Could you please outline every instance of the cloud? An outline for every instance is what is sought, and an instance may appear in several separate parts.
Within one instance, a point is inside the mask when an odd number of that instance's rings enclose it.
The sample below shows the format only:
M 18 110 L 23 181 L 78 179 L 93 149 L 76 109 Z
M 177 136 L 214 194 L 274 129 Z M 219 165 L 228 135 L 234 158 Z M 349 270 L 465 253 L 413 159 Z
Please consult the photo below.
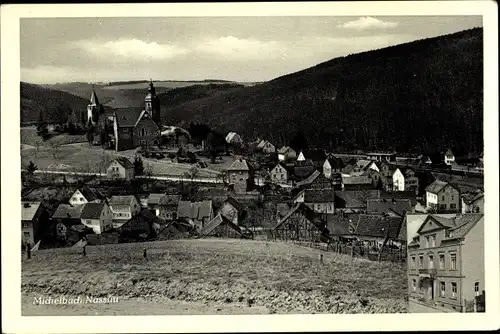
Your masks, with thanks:
M 359 30 L 374 29 L 388 29 L 397 27 L 399 24 L 396 22 L 392 22 L 380 20 L 372 17 L 361 17 L 357 19 L 352 21 L 351 21 L 338 25 L 339 28 Z
M 83 40 L 74 42 L 72 46 L 100 57 L 104 56 L 119 57 L 126 59 L 134 59 L 139 60 L 143 59 L 147 60 L 151 59 L 158 60 L 165 60 L 189 53 L 188 49 L 179 46 L 168 44 L 160 44 L 156 42 L 147 42 L 137 39 L 119 39 L 121 40 L 111 41 Z
M 216 55 L 229 59 L 234 59 L 238 60 L 247 59 L 280 58 L 284 51 L 284 46 L 275 41 L 262 41 L 254 39 L 242 39 L 231 36 L 224 36 L 222 37 L 203 41 L 195 47 L 196 51 L 209 54 Z

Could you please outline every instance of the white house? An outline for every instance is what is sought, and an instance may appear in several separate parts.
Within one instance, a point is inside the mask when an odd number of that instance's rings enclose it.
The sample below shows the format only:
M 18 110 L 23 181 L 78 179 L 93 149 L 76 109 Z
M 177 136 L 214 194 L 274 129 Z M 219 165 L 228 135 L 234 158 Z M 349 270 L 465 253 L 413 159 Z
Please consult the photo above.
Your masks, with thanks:
M 297 156 L 296 151 L 292 149 L 293 148 L 286 146 L 284 146 L 279 149 L 278 150 L 278 157 L 279 161 L 285 161 L 291 159 L 295 159 Z
M 438 180 L 436 180 L 428 186 L 427 185 L 426 192 L 426 209 L 433 208 L 437 209 L 441 212 L 459 212 L 460 208 L 460 194 L 458 190 L 450 184 L 446 182 Z
M 107 169 L 107 177 L 111 179 L 121 179 L 130 180 L 134 178 L 134 166 L 127 158 L 123 157 L 116 157 L 110 164 Z
M 102 201 L 99 198 L 98 194 L 91 189 L 86 186 L 83 187 L 78 189 L 77 189 L 70 198 L 69 202 L 72 206 L 85 204 L 88 203 L 98 203 Z
M 109 200 L 109 204 L 112 215 L 113 223 L 113 227 L 118 228 L 120 227 L 134 216 L 140 212 L 141 206 L 139 202 L 135 196 L 130 195 L 126 196 L 112 196 Z
M 288 182 L 290 170 L 284 164 L 280 163 L 279 162 L 272 170 L 271 168 L 270 174 L 271 180 L 273 183 L 280 184 L 284 184 Z
M 112 220 L 113 216 L 110 209 L 106 203 L 86 203 L 83 208 L 81 212 L 80 217 L 82 224 L 88 227 L 93 229 L 94 233 L 99 234 L 113 227 Z
M 392 176 L 392 191 L 412 191 L 416 193 L 418 192 L 419 180 L 415 173 L 412 169 L 408 168 L 397 168 L 394 172 Z
M 230 144 L 234 144 L 241 145 L 243 142 L 241 136 L 234 132 L 229 132 L 225 138 L 227 143 Z
M 449 149 L 448 149 L 444 156 L 444 160 L 447 165 L 452 165 L 455 161 L 455 157 L 451 150 Z

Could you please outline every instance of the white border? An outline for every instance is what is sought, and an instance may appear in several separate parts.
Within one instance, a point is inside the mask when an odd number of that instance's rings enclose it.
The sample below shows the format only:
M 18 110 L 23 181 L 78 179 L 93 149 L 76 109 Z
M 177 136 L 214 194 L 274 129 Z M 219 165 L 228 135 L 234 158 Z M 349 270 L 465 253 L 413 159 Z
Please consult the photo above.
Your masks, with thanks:
M 492 1 L 408 1 L 384 2 L 256 3 L 154 4 L 75 5 L 2 5 L 1 10 L 1 56 L 2 174 L 2 316 L 4 332 L 39 333 L 43 331 L 55 333 L 124 332 L 236 332 L 368 330 L 447 330 L 498 329 L 500 325 L 499 261 L 498 178 L 498 68 L 497 3 Z M 21 317 L 20 290 L 20 253 L 17 246 L 18 224 L 20 212 L 18 214 L 20 188 L 19 119 L 20 92 L 19 17 L 101 17 L 214 16 L 299 16 L 360 16 L 373 15 L 382 16 L 405 15 L 417 16 L 426 15 L 482 15 L 484 34 L 484 77 L 485 199 L 485 228 L 487 312 L 483 314 L 400 314 L 378 315 L 288 315 L 232 316 L 124 316 L 117 321 L 116 317 Z

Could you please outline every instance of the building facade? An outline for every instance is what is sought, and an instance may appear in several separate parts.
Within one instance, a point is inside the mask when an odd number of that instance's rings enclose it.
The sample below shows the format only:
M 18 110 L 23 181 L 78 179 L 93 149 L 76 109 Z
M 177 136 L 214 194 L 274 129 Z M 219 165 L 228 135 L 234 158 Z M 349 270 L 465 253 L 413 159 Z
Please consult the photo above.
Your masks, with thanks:
M 441 307 L 460 312 L 478 310 L 477 297 L 484 294 L 484 216 L 480 214 L 466 214 L 445 218 L 434 215 L 428 215 L 418 230 L 412 241 L 408 246 L 408 291 L 410 300 Z M 476 306 L 470 307 L 471 303 Z
M 450 184 L 446 182 L 438 180 L 437 179 L 426 188 L 426 209 L 432 209 L 438 212 L 460 212 L 460 194 L 458 190 Z
M 228 169 L 228 180 L 229 184 L 232 184 L 236 193 L 246 193 L 248 185 L 248 181 L 250 178 L 250 169 L 246 161 L 242 159 L 236 159 Z

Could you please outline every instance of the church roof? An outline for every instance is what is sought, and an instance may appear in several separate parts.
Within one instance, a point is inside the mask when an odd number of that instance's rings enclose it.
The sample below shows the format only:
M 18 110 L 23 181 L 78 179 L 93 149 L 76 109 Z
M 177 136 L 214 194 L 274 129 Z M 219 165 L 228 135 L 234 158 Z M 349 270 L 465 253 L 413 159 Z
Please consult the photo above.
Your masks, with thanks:
M 99 105 L 99 101 L 96 94 L 95 90 L 93 87 L 90 99 L 90 104 L 93 105 Z
M 120 108 L 115 111 L 116 119 L 118 127 L 135 127 L 137 121 L 142 113 L 142 110 L 139 108 Z

